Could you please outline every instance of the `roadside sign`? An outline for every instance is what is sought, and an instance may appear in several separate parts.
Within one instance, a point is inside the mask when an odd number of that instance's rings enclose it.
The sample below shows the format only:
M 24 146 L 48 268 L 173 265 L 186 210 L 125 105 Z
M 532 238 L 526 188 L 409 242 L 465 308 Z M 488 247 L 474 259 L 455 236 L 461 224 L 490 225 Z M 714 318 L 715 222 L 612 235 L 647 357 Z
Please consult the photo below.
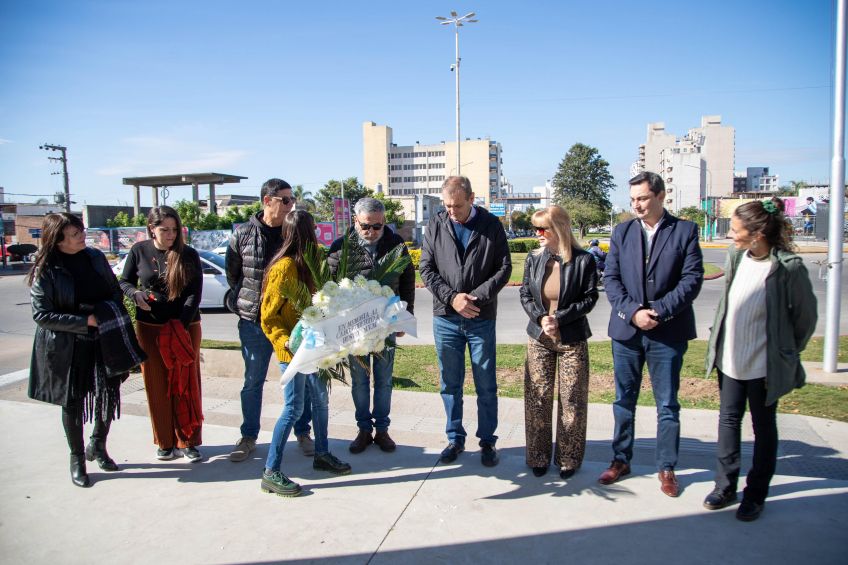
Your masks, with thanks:
M 28 229 L 28 232 L 31 234 L 38 234 L 40 237 L 41 229 L 39 228 L 35 229 Z
M 506 203 L 490 203 L 490 207 L 489 211 L 496 216 L 505 216 L 506 210 L 505 211 Z
M 316 236 L 319 242 L 320 243 L 329 247 L 335 239 L 335 224 L 332 222 L 317 222 L 315 230 Z

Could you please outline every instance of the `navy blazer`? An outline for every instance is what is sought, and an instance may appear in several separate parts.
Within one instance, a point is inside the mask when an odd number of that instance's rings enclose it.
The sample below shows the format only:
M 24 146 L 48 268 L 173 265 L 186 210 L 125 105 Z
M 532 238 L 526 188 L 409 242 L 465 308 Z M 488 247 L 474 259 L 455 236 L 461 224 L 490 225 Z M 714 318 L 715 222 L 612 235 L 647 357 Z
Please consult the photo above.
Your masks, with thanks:
M 632 338 L 639 328 L 630 321 L 637 310 L 644 308 L 656 310 L 659 324 L 654 328 L 645 332 L 649 338 L 660 341 L 688 341 L 697 337 L 693 304 L 699 293 L 703 282 L 703 258 L 698 239 L 698 226 L 693 222 L 674 217 L 666 211 L 662 221 L 655 235 L 649 262 L 645 261 L 645 238 L 639 220 L 635 219 L 616 226 L 613 231 L 604 274 L 605 291 L 612 307 L 608 333 L 610 338 L 621 341 Z

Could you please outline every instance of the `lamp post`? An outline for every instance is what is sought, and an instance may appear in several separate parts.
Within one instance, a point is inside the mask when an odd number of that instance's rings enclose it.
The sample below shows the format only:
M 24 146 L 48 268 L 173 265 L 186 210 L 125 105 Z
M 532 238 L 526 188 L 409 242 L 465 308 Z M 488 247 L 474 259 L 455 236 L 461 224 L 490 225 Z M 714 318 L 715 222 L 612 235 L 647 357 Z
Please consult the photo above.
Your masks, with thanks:
M 706 210 L 706 226 L 705 241 L 712 242 L 712 217 L 711 210 L 712 212 L 711 199 L 711 171 L 705 167 L 704 169 L 708 174 L 707 198 L 706 199 L 707 203 Z M 693 165 L 684 164 L 684 166 L 699 169 L 702 169 Z
M 452 23 L 455 25 L 456 49 L 456 56 L 455 63 L 451 65 L 451 71 L 456 71 L 456 151 L 457 175 L 461 175 L 460 164 L 460 114 L 459 91 L 459 73 L 460 59 L 458 53 L 458 28 L 463 26 L 462 20 L 472 24 L 479 20 L 468 19 L 475 15 L 473 12 L 461 17 L 457 17 L 456 11 L 451 11 L 452 20 L 446 17 L 436 17 L 436 19 L 441 21 L 441 25 L 448 25 Z

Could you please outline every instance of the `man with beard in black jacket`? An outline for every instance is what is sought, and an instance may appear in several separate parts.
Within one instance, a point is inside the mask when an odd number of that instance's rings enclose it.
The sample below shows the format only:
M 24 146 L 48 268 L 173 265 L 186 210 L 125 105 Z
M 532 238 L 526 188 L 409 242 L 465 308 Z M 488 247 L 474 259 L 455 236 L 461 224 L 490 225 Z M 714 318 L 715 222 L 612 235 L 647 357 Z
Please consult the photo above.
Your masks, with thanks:
M 465 448 L 466 432 L 462 424 L 463 410 L 463 385 L 465 378 L 465 348 L 469 349 L 478 405 L 478 436 L 483 466 L 494 467 L 499 460 L 495 447 L 497 422 L 496 336 L 497 295 L 509 280 L 512 270 L 511 257 L 505 232 L 498 218 L 484 209 L 473 205 L 474 197 L 469 180 L 461 175 L 447 178 L 442 187 L 442 197 L 446 210 L 431 218 L 426 229 L 419 266 L 421 278 L 433 295 L 434 313 L 433 329 L 441 376 L 441 393 L 447 416 L 446 430 L 449 444 L 441 454 L 441 461 L 446 464 L 453 462 Z
M 387 347 L 378 355 L 365 355 L 366 367 L 362 366 L 354 357 L 350 356 L 351 390 L 359 433 L 349 447 L 350 453 L 362 453 L 369 444 L 376 443 L 383 452 L 393 452 L 397 446 L 388 433 L 395 351 L 395 347 Z M 367 251 L 367 262 L 359 275 L 367 276 L 380 259 L 400 245 L 404 256 L 409 254 L 402 237 L 386 226 L 385 207 L 380 200 L 373 198 L 361 198 L 354 204 L 355 223 L 348 233 L 351 238 L 359 238 L 359 244 Z M 414 314 L 415 286 L 415 270 L 411 262 L 392 286 L 396 296 L 407 303 L 407 311 Z M 334 276 L 338 268 L 344 239 L 340 237 L 329 247 L 328 264 Z M 374 381 L 373 412 L 369 382 L 369 368 Z M 398 332 L 395 337 L 402 337 L 404 332 Z M 375 428 L 376 435 L 371 436 Z
M 235 230 L 230 238 L 226 254 L 226 277 L 231 290 L 230 306 L 239 318 L 238 326 L 242 352 L 245 365 L 244 385 L 241 394 L 241 405 L 243 417 L 241 436 L 230 456 L 232 462 L 244 461 L 255 448 L 259 432 L 263 390 L 271 357 L 274 353 L 273 345 L 264 334 L 261 325 L 261 289 L 266 267 L 282 246 L 282 224 L 288 214 L 294 207 L 296 202 L 291 187 L 287 182 L 274 178 L 262 184 L 261 195 L 263 209 Z M 307 393 L 303 414 L 293 428 L 303 455 L 314 456 L 314 443 L 310 436 L 311 404 Z

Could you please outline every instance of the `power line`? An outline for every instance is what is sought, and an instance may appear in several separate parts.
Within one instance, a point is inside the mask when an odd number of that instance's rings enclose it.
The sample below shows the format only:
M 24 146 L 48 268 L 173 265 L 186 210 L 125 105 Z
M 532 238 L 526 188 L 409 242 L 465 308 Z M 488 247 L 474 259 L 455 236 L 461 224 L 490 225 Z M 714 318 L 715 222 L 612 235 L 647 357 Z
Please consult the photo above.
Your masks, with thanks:
M 627 99 L 656 98 L 712 95 L 746 93 L 753 93 L 770 92 L 832 88 L 829 84 L 820 86 L 812 86 L 745 90 L 702 92 L 635 95 L 613 96 L 582 97 L 562 98 L 520 100 L 480 101 L 467 102 L 464 104 L 503 104 L 535 102 L 572 101 L 585 101 Z

